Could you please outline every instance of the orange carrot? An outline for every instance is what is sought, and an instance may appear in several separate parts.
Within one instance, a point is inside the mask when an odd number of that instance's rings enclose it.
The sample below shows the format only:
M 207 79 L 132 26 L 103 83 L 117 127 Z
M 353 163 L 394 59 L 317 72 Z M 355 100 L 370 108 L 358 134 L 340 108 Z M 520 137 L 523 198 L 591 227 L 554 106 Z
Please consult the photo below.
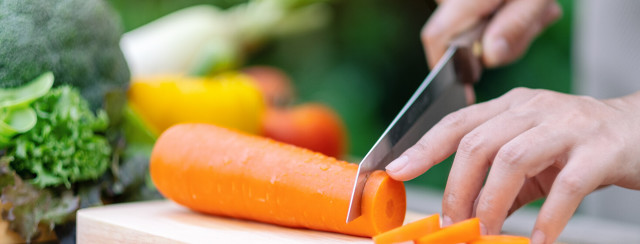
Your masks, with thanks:
M 389 244 L 408 241 L 412 241 L 419 238 L 436 231 L 441 229 L 440 228 L 439 214 L 434 214 L 430 216 L 422 219 L 391 230 L 375 236 L 373 237 L 374 243 L 379 244 Z
M 451 244 L 464 243 L 472 241 L 480 237 L 480 227 L 478 218 L 473 218 L 460 222 L 456 223 L 433 233 L 420 238 L 415 242 L 418 244 Z
M 472 244 L 528 244 L 530 243 L 530 239 L 526 237 L 519 236 L 501 235 L 483 235 L 485 236 L 481 236 L 477 239 L 469 243 Z
M 350 195 L 358 165 L 351 164 L 304 149 L 263 138 L 211 125 L 201 124 L 182 124 L 170 128 L 159 137 L 155 145 L 151 156 L 150 171 L 152 179 L 159 191 L 166 197 L 193 210 L 206 213 L 237 218 L 254 220 L 286 226 L 306 228 L 370 237 L 401 225 L 404 219 L 406 207 L 405 189 L 402 182 L 394 181 L 383 171 L 374 172 L 368 179 L 364 189 L 362 204 L 362 216 L 347 224 L 346 218 Z

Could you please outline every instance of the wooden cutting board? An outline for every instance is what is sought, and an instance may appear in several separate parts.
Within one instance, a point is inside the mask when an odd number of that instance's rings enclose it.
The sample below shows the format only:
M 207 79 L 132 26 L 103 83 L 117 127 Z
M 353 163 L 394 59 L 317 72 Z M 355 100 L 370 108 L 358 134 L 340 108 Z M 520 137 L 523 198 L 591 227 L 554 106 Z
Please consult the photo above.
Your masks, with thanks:
M 371 239 L 311 230 L 289 228 L 255 222 L 201 214 L 190 210 L 167 200 L 156 201 L 122 204 L 118 204 L 79 210 L 77 216 L 77 243 L 219 243 L 360 243 L 372 243 Z M 426 216 L 418 213 L 408 212 L 404 222 L 411 222 Z

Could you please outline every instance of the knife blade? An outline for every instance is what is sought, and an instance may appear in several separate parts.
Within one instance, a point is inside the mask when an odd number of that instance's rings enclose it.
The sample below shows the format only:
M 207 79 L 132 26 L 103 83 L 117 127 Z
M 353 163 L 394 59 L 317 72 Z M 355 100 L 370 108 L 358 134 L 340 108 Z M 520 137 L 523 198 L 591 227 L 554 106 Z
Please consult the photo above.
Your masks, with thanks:
M 432 127 L 442 118 L 452 112 L 474 102 L 472 83 L 476 82 L 479 78 L 482 68 L 479 58 L 481 52 L 479 41 L 486 24 L 481 23 L 458 37 L 450 45 L 443 56 L 417 89 L 364 158 L 359 165 L 352 192 L 346 223 L 352 221 L 361 215 L 361 204 L 362 194 L 367 178 L 373 171 L 384 169 L 388 164 L 399 156 L 407 149 L 412 146 Z

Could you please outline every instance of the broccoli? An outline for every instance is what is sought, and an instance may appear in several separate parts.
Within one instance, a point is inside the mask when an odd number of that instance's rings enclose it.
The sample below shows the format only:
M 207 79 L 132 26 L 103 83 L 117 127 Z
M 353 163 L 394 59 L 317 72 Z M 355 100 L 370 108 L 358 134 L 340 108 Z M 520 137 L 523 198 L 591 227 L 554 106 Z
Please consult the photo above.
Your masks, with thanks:
M 107 92 L 116 89 L 126 89 L 130 75 L 127 64 L 120 49 L 119 44 L 122 28 L 118 18 L 104 0 L 0 0 L 0 88 L 8 88 L 21 86 L 46 71 L 52 71 L 56 78 L 54 86 L 68 84 L 80 89 L 83 97 L 87 99 L 94 110 L 100 107 Z

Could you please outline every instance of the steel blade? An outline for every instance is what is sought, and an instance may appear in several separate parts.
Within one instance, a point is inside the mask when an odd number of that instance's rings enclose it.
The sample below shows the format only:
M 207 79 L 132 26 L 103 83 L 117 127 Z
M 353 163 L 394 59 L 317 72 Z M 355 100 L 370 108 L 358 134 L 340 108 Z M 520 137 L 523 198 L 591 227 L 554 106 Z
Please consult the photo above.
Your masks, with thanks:
M 360 163 L 351 196 L 349 209 L 347 215 L 347 223 L 355 219 L 361 215 L 361 205 L 362 193 L 369 174 L 376 170 L 383 169 L 393 160 L 414 144 L 431 128 L 442 118 L 448 114 L 461 108 L 468 104 L 465 86 L 469 85 L 460 81 L 455 69 L 453 60 L 458 49 L 454 46 L 449 48 L 439 62 L 421 84 L 375 144 Z

